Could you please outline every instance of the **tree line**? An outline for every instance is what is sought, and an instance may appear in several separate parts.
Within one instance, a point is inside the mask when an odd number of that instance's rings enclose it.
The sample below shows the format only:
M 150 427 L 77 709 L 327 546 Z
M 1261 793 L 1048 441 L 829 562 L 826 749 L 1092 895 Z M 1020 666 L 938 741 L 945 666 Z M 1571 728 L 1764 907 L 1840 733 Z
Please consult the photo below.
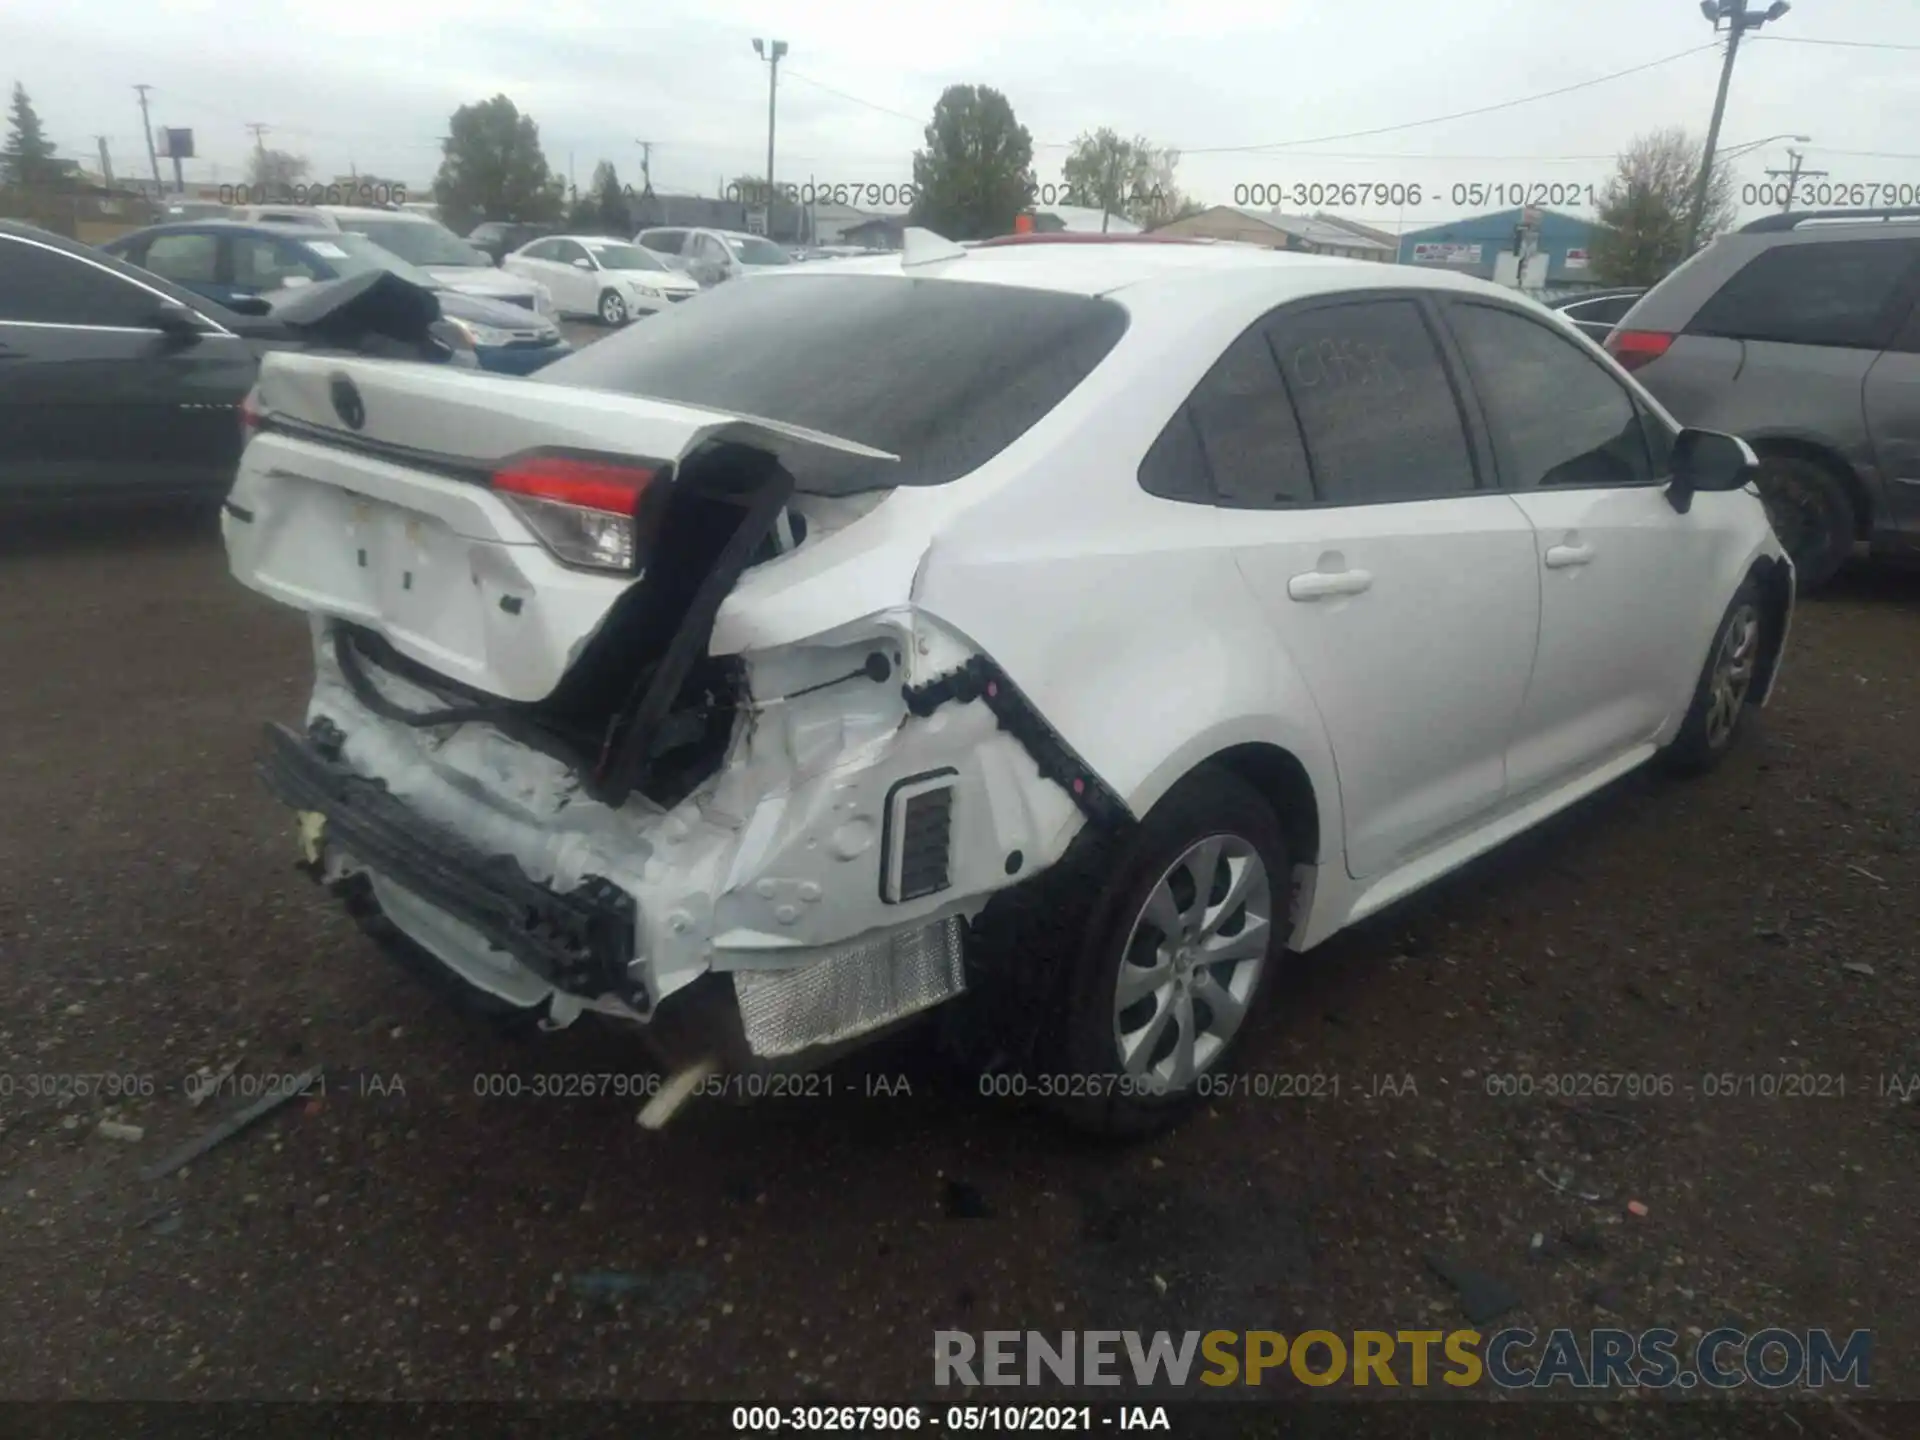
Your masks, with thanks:
M 943 91 L 912 157 L 912 203 L 906 221 L 959 241 L 1011 232 L 1017 215 L 1031 210 L 1045 188 L 1152 229 L 1207 209 L 1176 183 L 1179 151 L 1105 127 L 1078 135 L 1062 167 L 1064 185 L 1041 187 L 1033 170 L 1034 141 L 1004 94 L 987 85 L 955 84 Z M 535 120 L 502 94 L 458 108 L 451 118 L 432 192 L 443 216 L 461 232 L 484 220 L 548 223 L 625 236 L 636 229 L 631 186 L 623 186 L 612 161 L 598 161 L 586 190 L 576 192 L 547 165 Z M 1702 144 L 1680 128 L 1637 136 L 1619 157 L 1614 172 L 1597 196 L 1591 264 L 1595 278 L 1609 285 L 1651 285 L 1688 257 L 1688 223 L 1702 157 Z M 57 192 L 72 183 L 73 163 L 60 160 L 22 84 L 14 84 L 6 145 L 0 149 L 0 214 L 8 198 Z M 249 161 L 249 184 L 275 190 L 291 188 L 311 172 L 305 157 L 257 146 Z M 1725 164 L 1715 167 L 1698 244 L 1732 227 L 1736 212 L 1734 172 Z M 763 177 L 736 176 L 728 192 L 749 195 L 767 190 Z

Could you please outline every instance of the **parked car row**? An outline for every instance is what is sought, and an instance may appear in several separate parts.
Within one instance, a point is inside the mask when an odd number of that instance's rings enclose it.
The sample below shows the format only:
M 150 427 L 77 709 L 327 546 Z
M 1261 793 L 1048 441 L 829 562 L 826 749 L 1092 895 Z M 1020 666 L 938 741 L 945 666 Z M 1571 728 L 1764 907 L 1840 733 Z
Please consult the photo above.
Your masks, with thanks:
M 379 270 L 386 271 L 434 293 L 451 333 L 473 353 L 481 370 L 527 375 L 571 351 L 554 322 L 521 306 L 479 296 L 447 285 L 441 278 L 407 262 L 355 230 L 324 231 L 311 227 L 208 220 L 150 227 L 116 239 L 100 248 L 221 304 Z
M 379 268 L 307 288 L 233 297 L 226 305 L 110 254 L 26 225 L 0 220 L 0 502 L 82 501 L 114 492 L 160 495 L 224 493 L 232 481 L 242 442 L 243 405 L 266 354 L 305 350 L 411 359 L 455 367 L 476 363 L 449 333 L 433 294 Z

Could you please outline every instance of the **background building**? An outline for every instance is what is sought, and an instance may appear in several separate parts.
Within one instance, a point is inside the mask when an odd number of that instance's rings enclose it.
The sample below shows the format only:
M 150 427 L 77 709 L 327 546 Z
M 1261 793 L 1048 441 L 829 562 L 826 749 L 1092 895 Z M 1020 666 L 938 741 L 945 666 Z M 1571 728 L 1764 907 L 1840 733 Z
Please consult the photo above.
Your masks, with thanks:
M 1516 232 L 1525 217 L 1518 208 L 1460 219 L 1408 232 L 1399 241 L 1399 263 L 1435 267 L 1492 280 L 1496 257 L 1513 249 Z M 1551 290 L 1571 290 L 1598 285 L 1588 262 L 1595 223 L 1549 209 L 1538 209 L 1538 252 L 1549 257 L 1545 286 Z
M 1154 233 L 1257 244 L 1270 248 L 1391 263 L 1396 247 L 1391 237 L 1351 222 L 1327 216 L 1297 216 L 1275 211 L 1261 212 L 1230 206 L 1214 206 L 1197 214 L 1167 224 Z

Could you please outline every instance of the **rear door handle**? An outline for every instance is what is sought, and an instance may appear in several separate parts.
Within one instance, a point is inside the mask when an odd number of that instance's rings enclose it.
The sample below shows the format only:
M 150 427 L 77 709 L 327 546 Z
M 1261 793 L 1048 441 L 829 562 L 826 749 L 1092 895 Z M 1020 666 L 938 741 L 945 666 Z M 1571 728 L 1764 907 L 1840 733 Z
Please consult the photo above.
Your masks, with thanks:
M 1591 562 L 1596 552 L 1591 545 L 1571 545 L 1563 544 L 1549 547 L 1545 553 L 1545 564 L 1548 568 L 1557 569 L 1583 566 Z
M 1356 595 L 1369 589 L 1373 580 L 1370 572 L 1355 569 L 1331 573 L 1316 571 L 1293 576 L 1288 583 L 1288 596 L 1297 601 L 1311 602 L 1323 598 Z

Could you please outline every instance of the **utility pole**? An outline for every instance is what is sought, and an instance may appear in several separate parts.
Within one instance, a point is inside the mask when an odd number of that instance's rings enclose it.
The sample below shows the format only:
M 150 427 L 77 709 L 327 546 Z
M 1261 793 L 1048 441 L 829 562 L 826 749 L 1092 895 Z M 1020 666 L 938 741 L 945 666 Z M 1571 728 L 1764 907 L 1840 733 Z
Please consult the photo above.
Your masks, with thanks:
M 104 187 L 110 191 L 115 185 L 108 148 L 108 137 L 104 135 L 94 135 L 96 140 Z
M 635 143 L 641 148 L 642 154 L 643 187 L 642 192 L 643 196 L 651 197 L 652 191 L 650 172 L 650 157 L 654 142 L 636 139 Z
M 1723 65 L 1702 158 L 1688 231 L 1687 254 L 1696 249 L 1709 195 L 1715 153 L 1741 36 L 1749 29 L 1754 30 L 1785 15 L 1792 8 L 1788 0 L 1775 0 L 1765 12 L 1750 12 L 1747 8 L 1748 0 L 1700 0 L 1700 11 L 1713 23 L 1717 34 L 1723 18 L 1728 22 L 1729 34 Z
M 143 121 L 143 130 L 150 159 L 154 184 L 156 201 L 164 193 L 158 165 L 157 156 L 152 137 L 148 109 L 147 92 L 154 87 L 146 84 L 138 84 L 133 87 L 138 92 Z
M 752 41 L 755 54 L 769 62 L 769 95 L 767 163 L 765 176 L 768 238 L 772 238 L 775 209 L 774 176 L 776 98 L 778 64 L 788 51 L 788 43 L 777 39 L 764 42 L 758 37 Z
M 1790 147 L 1788 151 L 1791 161 L 1791 168 L 1787 170 L 1770 169 L 1765 172 L 1769 177 L 1786 177 L 1785 195 L 1780 208 L 1783 214 L 1791 210 L 1798 183 L 1801 178 L 1815 177 L 1822 178 L 1829 176 L 1830 172 L 1823 170 L 1808 171 L 1803 169 L 1804 154 Z
M 266 151 L 264 145 L 264 135 L 271 127 L 263 123 L 256 122 L 248 124 L 245 128 L 252 132 L 255 140 L 257 160 L 255 182 L 256 186 L 264 187 L 267 181 Z

